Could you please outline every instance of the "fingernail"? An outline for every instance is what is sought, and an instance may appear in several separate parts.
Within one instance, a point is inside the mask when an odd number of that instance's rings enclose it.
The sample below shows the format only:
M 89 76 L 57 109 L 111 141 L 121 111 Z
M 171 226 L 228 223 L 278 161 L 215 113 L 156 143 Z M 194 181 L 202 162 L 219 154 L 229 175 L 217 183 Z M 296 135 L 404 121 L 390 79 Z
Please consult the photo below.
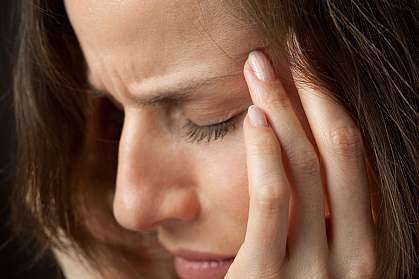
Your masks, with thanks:
M 275 74 L 270 62 L 264 54 L 260 51 L 251 51 L 253 52 L 249 53 L 248 59 L 249 63 L 253 70 L 257 78 L 263 81 L 272 81 L 276 79 Z
M 251 105 L 248 109 L 248 113 L 250 121 L 251 124 L 256 127 L 267 127 L 268 125 L 268 124 L 265 113 L 255 105 Z

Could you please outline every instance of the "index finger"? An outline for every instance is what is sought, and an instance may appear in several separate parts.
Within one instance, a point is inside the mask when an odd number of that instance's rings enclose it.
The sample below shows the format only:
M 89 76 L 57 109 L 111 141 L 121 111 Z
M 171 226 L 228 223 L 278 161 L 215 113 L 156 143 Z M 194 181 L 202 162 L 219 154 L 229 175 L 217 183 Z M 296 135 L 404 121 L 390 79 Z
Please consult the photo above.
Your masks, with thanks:
M 240 253 L 245 253 L 247 257 L 252 257 L 252 263 L 256 267 L 278 267 L 285 257 L 288 228 L 288 220 L 290 193 L 289 183 L 282 163 L 280 145 L 272 129 L 268 124 L 263 111 L 259 108 L 253 105 L 249 109 L 243 124 L 245 137 L 250 201 L 248 224 L 243 249 Z M 252 124 L 251 119 L 259 120 L 259 125 Z

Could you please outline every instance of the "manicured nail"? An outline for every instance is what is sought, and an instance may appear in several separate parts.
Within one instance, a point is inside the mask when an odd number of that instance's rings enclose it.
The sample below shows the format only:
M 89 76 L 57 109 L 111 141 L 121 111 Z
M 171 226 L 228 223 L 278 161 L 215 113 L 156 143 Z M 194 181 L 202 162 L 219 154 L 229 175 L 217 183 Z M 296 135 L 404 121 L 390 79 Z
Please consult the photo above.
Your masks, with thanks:
M 248 109 L 248 113 L 250 121 L 251 124 L 256 127 L 267 127 L 268 125 L 268 124 L 265 113 L 255 105 L 251 105 Z
M 249 53 L 248 59 L 249 63 L 253 70 L 257 78 L 264 81 L 271 81 L 275 80 L 275 73 L 272 67 L 270 62 L 264 54 L 260 51 L 251 51 L 253 52 Z

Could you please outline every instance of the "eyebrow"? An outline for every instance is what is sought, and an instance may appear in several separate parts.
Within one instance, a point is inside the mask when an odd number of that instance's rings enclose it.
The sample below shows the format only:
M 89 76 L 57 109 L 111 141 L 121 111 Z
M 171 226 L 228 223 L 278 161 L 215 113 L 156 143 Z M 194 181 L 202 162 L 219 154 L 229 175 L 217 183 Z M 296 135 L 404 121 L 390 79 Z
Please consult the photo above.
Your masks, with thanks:
M 233 77 L 239 75 L 234 73 L 235 74 L 230 74 L 204 78 L 200 80 L 189 80 L 186 82 L 177 84 L 168 89 L 169 88 L 160 89 L 155 91 L 154 93 L 143 96 L 138 96 L 133 94 L 129 94 L 127 98 L 134 102 L 135 106 L 142 107 L 158 105 L 163 104 L 172 104 L 182 102 L 190 101 L 195 92 L 203 87 L 208 86 L 229 77 Z M 117 103 L 120 104 L 110 92 L 98 88 L 88 79 L 88 89 L 93 91 L 94 93 L 101 94 L 105 95 Z

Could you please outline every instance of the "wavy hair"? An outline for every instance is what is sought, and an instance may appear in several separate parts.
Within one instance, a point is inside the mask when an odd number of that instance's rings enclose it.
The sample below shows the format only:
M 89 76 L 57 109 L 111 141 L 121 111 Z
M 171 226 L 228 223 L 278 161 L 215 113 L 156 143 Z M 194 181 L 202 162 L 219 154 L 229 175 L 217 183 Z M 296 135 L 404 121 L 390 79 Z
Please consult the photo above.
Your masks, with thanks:
M 373 172 L 376 174 L 379 196 L 377 223 L 377 245 L 378 249 L 377 278 L 418 278 L 418 196 L 419 164 L 418 160 L 419 36 L 419 2 L 414 0 L 225 0 L 231 2 L 232 9 L 244 20 L 255 24 L 270 42 L 269 49 L 286 55 L 293 70 L 307 82 L 321 89 L 343 105 L 351 115 L 361 131 Z M 85 254 L 92 258 L 96 251 L 77 205 L 77 174 L 84 159 L 89 118 L 91 107 L 84 91 L 86 65 L 78 42 L 69 22 L 62 1 L 32 0 L 20 2 L 20 28 L 14 79 L 15 108 L 18 145 L 16 182 L 14 200 L 14 221 L 17 232 L 25 232 L 39 242 L 46 252 L 53 247 L 67 247 L 60 237 L 62 233 Z M 115 142 L 102 145 L 112 154 L 107 161 L 110 169 L 115 168 Z

